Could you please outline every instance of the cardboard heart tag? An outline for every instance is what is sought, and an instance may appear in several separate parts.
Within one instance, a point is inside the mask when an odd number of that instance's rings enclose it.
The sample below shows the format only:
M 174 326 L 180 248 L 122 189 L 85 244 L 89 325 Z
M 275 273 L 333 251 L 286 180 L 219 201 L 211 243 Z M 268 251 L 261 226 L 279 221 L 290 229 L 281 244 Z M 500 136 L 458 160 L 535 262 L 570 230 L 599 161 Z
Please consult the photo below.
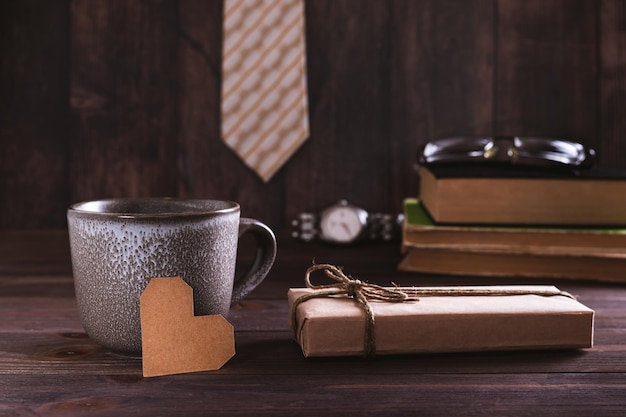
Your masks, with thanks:
M 148 377 L 219 369 L 235 354 L 234 333 L 233 327 L 222 315 L 194 316 L 192 288 L 179 277 L 153 278 L 141 295 L 140 304 L 142 343 L 143 376 Z

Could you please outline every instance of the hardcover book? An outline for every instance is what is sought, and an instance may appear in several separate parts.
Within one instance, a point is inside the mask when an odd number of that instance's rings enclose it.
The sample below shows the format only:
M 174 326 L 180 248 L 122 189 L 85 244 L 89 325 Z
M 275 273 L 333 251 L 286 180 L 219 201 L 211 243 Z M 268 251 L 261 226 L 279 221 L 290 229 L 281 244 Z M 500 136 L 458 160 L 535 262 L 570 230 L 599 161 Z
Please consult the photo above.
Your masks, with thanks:
M 506 252 L 497 252 L 462 250 L 457 250 L 449 248 L 411 248 L 406 253 L 398 266 L 398 270 L 434 274 L 480 276 L 543 278 L 587 280 L 622 283 L 626 282 L 626 254 L 609 253 L 604 256 L 578 256 L 562 254 L 537 254 Z
M 536 226 L 476 225 L 458 225 L 436 224 L 424 209 L 420 200 L 412 198 L 404 200 L 403 250 L 412 247 L 447 248 L 481 250 L 486 251 L 491 250 L 501 252 L 530 253 L 575 255 L 604 254 L 609 252 L 626 253 L 626 228 L 610 227 L 574 227 Z
M 626 171 L 597 168 L 576 171 L 536 170 L 524 168 L 467 165 L 454 165 L 420 166 L 418 170 L 420 178 L 420 197 L 423 205 L 437 223 L 460 223 L 471 224 L 482 223 L 505 224 L 570 225 L 626 225 Z
M 596 228 L 514 227 L 488 225 L 482 226 L 477 225 L 465 226 L 435 224 L 422 207 L 418 199 L 405 199 L 402 248 L 405 256 L 398 266 L 399 270 L 425 273 L 486 276 L 503 276 L 586 279 L 626 283 L 626 229 L 600 227 Z

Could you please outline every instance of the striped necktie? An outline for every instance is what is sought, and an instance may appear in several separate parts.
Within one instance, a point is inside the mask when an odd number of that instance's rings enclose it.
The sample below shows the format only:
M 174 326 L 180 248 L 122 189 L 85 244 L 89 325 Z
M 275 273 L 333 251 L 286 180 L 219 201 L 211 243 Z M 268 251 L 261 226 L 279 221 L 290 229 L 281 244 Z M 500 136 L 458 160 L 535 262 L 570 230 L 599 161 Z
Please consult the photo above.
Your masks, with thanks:
M 252 169 L 266 182 L 271 178 L 308 137 L 309 133 L 305 61 L 304 24 L 304 0 L 224 0 L 224 39 L 222 63 L 222 139 Z

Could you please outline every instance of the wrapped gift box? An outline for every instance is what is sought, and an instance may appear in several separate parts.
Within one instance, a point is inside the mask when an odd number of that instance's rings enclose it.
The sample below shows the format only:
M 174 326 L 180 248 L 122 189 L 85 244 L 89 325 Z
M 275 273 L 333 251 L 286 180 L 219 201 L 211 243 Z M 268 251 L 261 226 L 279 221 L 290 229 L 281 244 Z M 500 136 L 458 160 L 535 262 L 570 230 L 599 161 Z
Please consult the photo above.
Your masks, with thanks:
M 398 302 L 369 301 L 375 321 L 375 347 L 377 355 L 419 353 L 499 350 L 590 348 L 593 343 L 593 328 L 594 312 L 576 300 L 560 293 L 555 286 L 488 286 L 484 287 L 437 287 L 438 292 L 470 291 L 491 291 L 495 294 L 514 291 L 524 293 L 519 295 L 419 295 L 419 301 Z M 303 302 L 295 303 L 298 298 L 319 290 L 305 288 L 289 289 L 288 296 L 293 322 L 295 336 L 306 357 L 327 356 L 359 356 L 364 354 L 364 335 L 367 318 L 363 306 L 351 298 L 344 296 L 313 298 Z M 539 295 L 553 292 L 554 295 Z M 425 292 L 429 288 L 419 288 Z

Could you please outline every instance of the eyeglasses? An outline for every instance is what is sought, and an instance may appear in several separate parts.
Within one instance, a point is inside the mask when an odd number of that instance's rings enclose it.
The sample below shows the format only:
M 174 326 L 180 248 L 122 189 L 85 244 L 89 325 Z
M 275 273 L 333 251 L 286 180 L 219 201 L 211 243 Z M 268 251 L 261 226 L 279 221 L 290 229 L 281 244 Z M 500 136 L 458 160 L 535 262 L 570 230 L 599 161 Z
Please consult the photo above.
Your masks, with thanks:
M 488 163 L 511 164 L 523 166 L 555 167 L 563 167 L 579 169 L 585 169 L 592 166 L 595 156 L 595 151 L 579 143 L 561 139 L 534 137 L 500 136 L 502 137 L 457 137 L 434 140 L 423 146 L 418 156 L 418 164 L 423 165 L 429 165 L 474 162 Z

